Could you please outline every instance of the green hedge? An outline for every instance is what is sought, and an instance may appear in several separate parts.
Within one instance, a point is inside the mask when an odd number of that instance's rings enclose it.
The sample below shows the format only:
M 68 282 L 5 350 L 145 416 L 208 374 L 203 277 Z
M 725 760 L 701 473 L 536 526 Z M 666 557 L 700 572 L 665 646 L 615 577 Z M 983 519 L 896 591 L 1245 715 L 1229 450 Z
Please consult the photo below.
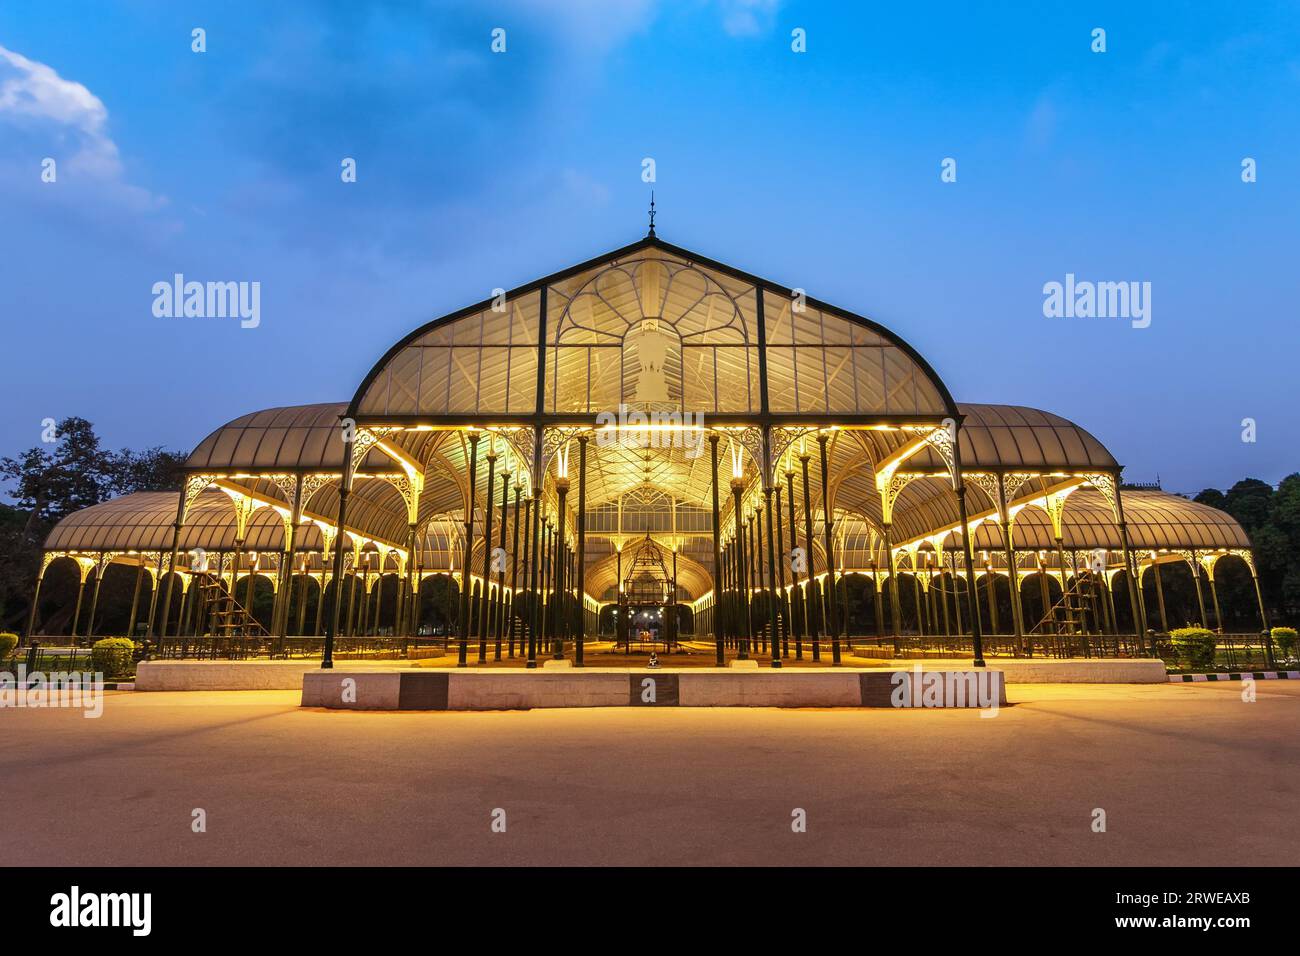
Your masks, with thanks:
M 95 642 L 91 651 L 92 670 L 102 672 L 105 678 L 111 678 L 129 675 L 132 671 L 135 646 L 133 641 L 127 638 L 105 638 Z
M 0 661 L 7 660 L 13 653 L 18 643 L 18 635 L 8 632 L 2 632 L 0 635 Z
M 1196 627 L 1173 629 L 1170 633 L 1170 643 L 1180 665 L 1189 668 L 1208 668 L 1214 666 L 1217 641 L 1216 635 L 1207 629 Z
M 1297 643 L 1297 632 L 1295 628 L 1287 627 L 1274 627 L 1271 631 L 1272 638 L 1276 646 L 1288 657 L 1292 655 Z

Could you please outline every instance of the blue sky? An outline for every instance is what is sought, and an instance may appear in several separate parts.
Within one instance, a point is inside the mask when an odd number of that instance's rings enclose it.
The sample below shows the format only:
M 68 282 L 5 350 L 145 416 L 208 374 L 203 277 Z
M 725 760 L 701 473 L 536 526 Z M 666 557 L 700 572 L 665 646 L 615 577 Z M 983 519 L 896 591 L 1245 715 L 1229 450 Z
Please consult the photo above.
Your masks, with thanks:
M 1127 465 L 1127 477 L 1190 492 L 1250 475 L 1274 481 L 1300 467 L 1296 390 L 1300 124 L 1300 14 L 1291 3 L 799 3 L 770 0 L 532 0 L 483 4 L 210 2 L 10 3 L 0 5 L 0 307 L 8 354 L 0 455 L 36 445 L 43 417 L 90 417 L 110 445 L 190 447 L 220 423 L 258 407 L 344 399 L 395 339 L 425 320 L 636 239 L 646 231 L 641 159 L 654 157 L 661 237 L 884 322 L 921 350 L 960 400 L 1028 404 L 1053 410 L 1089 428 Z M 196 279 L 260 281 L 262 323 L 154 318 L 151 286 L 179 272 Z M 1152 283 L 1152 325 L 1137 330 L 1125 319 L 1044 318 L 1042 285 L 1065 277 Z M 357 159 L 358 182 L 340 182 L 341 158 Z M 939 181 L 944 157 L 957 159 L 957 183 Z M 42 158 L 57 159 L 58 182 L 41 182 Z M 1258 182 L 1241 182 L 1242 158 L 1257 160 Z M 207 30 L 207 53 L 191 52 L 192 28 Z M 491 30 L 506 29 L 507 53 L 491 53 Z M 792 29 L 806 30 L 807 53 L 791 52 Z M 1257 442 L 1242 442 L 1242 418 L 1257 420 Z M 1106 53 L 1091 52 L 1093 27 L 1106 29 Z

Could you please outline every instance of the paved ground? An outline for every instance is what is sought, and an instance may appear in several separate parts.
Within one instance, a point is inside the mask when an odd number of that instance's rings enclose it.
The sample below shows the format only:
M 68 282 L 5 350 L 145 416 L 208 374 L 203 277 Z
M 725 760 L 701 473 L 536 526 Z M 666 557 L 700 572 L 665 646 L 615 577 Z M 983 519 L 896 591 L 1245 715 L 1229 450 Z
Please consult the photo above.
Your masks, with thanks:
M 986 720 L 969 711 L 615 709 L 486 713 L 381 713 L 299 710 L 295 692 L 110 693 L 100 720 L 61 710 L 0 710 L 0 843 L 6 864 L 191 864 L 754 863 L 1168 865 L 1300 864 L 1300 682 L 1259 682 L 1257 703 L 1242 703 L 1239 685 L 1011 685 L 1013 706 Z M 807 810 L 807 833 L 791 832 L 792 809 Z M 1107 811 L 1107 833 L 1090 831 L 1094 807 Z M 493 808 L 506 811 L 507 833 L 490 832 Z M 207 813 L 207 833 L 191 832 L 192 809 Z

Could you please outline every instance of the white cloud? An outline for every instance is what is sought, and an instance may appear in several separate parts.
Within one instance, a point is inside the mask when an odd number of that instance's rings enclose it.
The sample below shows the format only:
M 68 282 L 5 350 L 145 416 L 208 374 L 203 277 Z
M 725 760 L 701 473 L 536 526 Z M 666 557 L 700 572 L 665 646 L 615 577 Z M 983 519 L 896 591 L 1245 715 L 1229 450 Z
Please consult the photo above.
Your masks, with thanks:
M 765 31 L 770 24 L 773 15 L 780 5 L 780 0 L 723 0 L 720 4 L 724 30 L 733 37 L 755 36 Z
M 646 29 L 657 13 L 658 0 L 521 0 L 522 6 L 543 17 L 576 46 L 599 55 L 603 55 L 618 47 L 631 36 Z
M 101 179 L 118 178 L 122 170 L 117 146 L 107 134 L 108 112 L 101 100 L 82 84 L 64 79 L 52 68 L 0 46 L 0 119 L 11 118 L 17 121 L 37 124 L 50 123 L 71 135 L 76 142 L 76 150 L 66 161 L 67 167 L 75 172 Z
M 50 66 L 34 61 L 0 44 L 0 129 L 7 125 L 23 129 L 26 143 L 38 142 L 46 145 L 38 157 L 16 157 L 12 148 L 8 156 L 0 155 L 0 161 L 36 170 L 38 160 L 48 154 L 57 160 L 61 184 L 68 175 L 68 183 L 93 185 L 98 197 L 139 212 L 156 209 L 166 204 L 166 199 L 124 181 L 119 148 L 108 133 L 109 113 L 103 102 L 83 84 L 63 78 Z

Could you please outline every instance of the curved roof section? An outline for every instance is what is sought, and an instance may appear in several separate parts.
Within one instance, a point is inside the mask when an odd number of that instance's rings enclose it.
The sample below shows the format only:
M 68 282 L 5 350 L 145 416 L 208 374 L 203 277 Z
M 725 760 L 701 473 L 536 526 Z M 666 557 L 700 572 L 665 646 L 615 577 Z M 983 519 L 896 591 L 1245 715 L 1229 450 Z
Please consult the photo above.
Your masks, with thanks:
M 393 346 L 368 373 L 349 404 L 349 414 L 372 421 L 478 414 L 584 413 L 615 408 L 637 392 L 637 337 L 650 319 L 668 355 L 663 367 L 672 405 L 707 412 L 747 414 L 759 411 L 759 361 L 766 361 L 772 410 L 783 413 L 893 415 L 931 419 L 956 414 L 956 405 L 940 377 L 918 353 L 891 331 L 872 321 L 649 236 L 633 244 L 508 292 L 502 301 L 487 300 L 420 326 Z M 759 309 L 769 346 L 760 351 Z M 538 375 L 537 354 L 544 343 L 547 364 Z M 546 315 L 542 317 L 542 292 L 546 292 Z M 538 379 L 545 391 L 538 402 Z M 624 353 L 634 361 L 623 367 Z
M 1239 523 L 1227 513 L 1164 491 L 1125 490 L 1121 492 L 1131 548 L 1136 552 L 1151 550 L 1218 550 L 1251 548 L 1250 539 Z M 1085 487 L 1071 492 L 1066 499 L 1062 524 L 1062 544 L 1067 550 L 1102 548 L 1118 552 L 1122 543 L 1109 501 L 1098 491 Z M 1017 550 L 1055 550 L 1053 527 L 1040 499 L 1022 499 L 1013 524 L 1014 544 Z M 1002 528 L 996 521 L 983 521 L 972 533 L 972 548 L 996 557 L 1004 551 Z M 952 526 L 957 520 L 956 504 L 941 508 L 935 501 L 930 502 L 938 517 L 930 527 Z M 946 548 L 960 547 L 961 535 L 954 531 L 945 540 Z
M 177 492 L 138 492 L 85 508 L 62 519 L 49 534 L 44 546 L 47 551 L 170 551 L 172 530 L 177 508 Z M 211 490 L 201 493 L 189 510 L 179 541 L 182 553 L 198 548 L 214 552 L 233 549 L 235 542 L 235 517 L 229 497 L 223 492 Z M 245 547 L 250 550 L 279 550 L 283 542 L 283 524 L 274 509 L 264 508 L 254 513 L 250 520 Z
M 958 408 L 965 417 L 961 426 L 963 468 L 995 467 L 1036 470 L 1057 468 L 1095 468 L 1109 471 L 1118 468 L 1118 462 L 1098 439 L 1078 425 L 1058 415 L 1035 408 L 1010 405 L 962 404 Z
M 1120 467 L 1115 458 L 1097 438 L 1079 425 L 1053 413 L 1030 407 L 1013 405 L 961 403 L 958 407 L 963 419 L 960 431 L 960 444 L 963 469 L 967 471 L 1042 471 L 1095 469 L 1104 472 L 1114 472 Z M 943 469 L 946 465 L 933 451 L 927 450 L 913 457 L 907 467 Z
M 1252 547 L 1249 538 L 1238 522 L 1225 512 L 1164 491 L 1129 490 L 1121 492 L 1131 547 L 1138 552 L 1151 549 L 1231 549 Z M 1101 493 L 1091 489 L 1082 489 L 1068 495 L 1064 512 L 1063 541 L 1065 547 L 1121 549 L 1122 545 L 1109 502 Z M 1015 544 L 1017 548 L 1042 549 L 1055 547 L 1050 520 L 1041 508 L 1028 506 L 1019 512 L 1014 523 Z M 1000 547 L 1001 538 L 990 524 L 988 529 L 981 527 L 972 537 L 979 548 Z M 989 538 L 996 538 L 999 544 L 991 544 Z
M 323 403 L 273 408 L 254 412 L 235 419 L 212 432 L 188 456 L 184 468 L 194 471 L 282 470 L 286 472 L 301 471 L 338 472 L 342 470 L 344 449 L 339 421 L 348 407 L 342 403 Z M 387 456 L 372 451 L 361 470 L 393 471 L 393 463 Z

